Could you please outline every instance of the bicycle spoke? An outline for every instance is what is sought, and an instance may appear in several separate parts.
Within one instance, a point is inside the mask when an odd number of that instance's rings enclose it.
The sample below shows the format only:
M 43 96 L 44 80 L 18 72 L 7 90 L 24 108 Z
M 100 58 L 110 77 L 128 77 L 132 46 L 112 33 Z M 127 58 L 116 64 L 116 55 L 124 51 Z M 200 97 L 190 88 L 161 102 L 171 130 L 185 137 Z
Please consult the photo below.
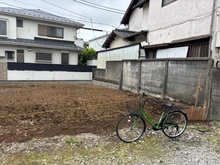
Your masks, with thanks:
M 125 142 L 132 142 L 137 140 L 141 137 L 145 130 L 145 124 L 142 118 L 141 119 L 138 115 L 132 114 L 131 114 L 123 117 L 118 123 L 116 129 L 117 137 L 118 135 L 119 139 Z
M 165 117 L 163 121 L 162 128 L 163 133 L 167 136 L 171 138 L 175 138 L 175 137 L 179 136 L 185 131 L 187 123 L 187 119 L 185 115 L 180 111 L 176 111 L 172 112 Z

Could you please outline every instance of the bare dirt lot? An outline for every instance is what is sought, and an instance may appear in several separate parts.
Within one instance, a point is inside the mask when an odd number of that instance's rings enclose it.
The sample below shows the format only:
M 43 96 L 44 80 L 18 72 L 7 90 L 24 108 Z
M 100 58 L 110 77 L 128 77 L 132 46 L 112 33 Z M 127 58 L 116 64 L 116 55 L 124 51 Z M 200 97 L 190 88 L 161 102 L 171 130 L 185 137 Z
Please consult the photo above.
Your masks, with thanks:
M 64 135 L 76 135 L 82 133 L 91 133 L 99 135 L 109 135 L 113 133 L 117 122 L 121 116 L 127 113 L 125 105 L 126 101 L 131 102 L 138 102 L 141 96 L 130 92 L 107 88 L 90 84 L 57 83 L 11 83 L 9 84 L 0 84 L 0 101 L 1 105 L 0 110 L 0 142 L 21 142 L 30 140 L 34 138 L 49 137 Z M 154 105 L 156 106 L 149 105 L 148 110 L 155 118 L 160 112 L 161 105 Z M 156 107 L 157 111 L 153 110 L 151 109 Z M 161 100 L 162 103 L 165 100 Z

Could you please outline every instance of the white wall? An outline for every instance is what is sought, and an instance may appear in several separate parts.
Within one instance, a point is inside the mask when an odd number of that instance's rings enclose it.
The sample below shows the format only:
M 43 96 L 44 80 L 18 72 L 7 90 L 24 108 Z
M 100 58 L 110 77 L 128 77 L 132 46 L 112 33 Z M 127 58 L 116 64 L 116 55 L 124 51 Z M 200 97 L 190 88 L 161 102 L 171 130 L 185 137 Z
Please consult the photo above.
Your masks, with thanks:
M 134 44 L 134 42 L 126 41 L 124 41 L 121 37 L 117 36 L 113 39 L 115 40 L 111 42 L 110 46 L 111 50 L 112 48 L 116 48 L 129 45 Z
M 17 62 L 17 49 L 23 49 L 24 51 L 24 62 L 27 63 L 37 63 L 36 60 L 36 52 L 39 52 L 52 53 L 52 64 L 61 64 L 61 54 L 62 52 L 69 53 L 69 64 L 72 65 L 77 65 L 78 63 L 78 56 L 77 52 L 73 51 L 66 51 L 51 49 L 33 48 L 32 47 L 31 51 L 27 49 L 29 48 L 27 47 L 20 47 L 4 45 L 0 45 L 0 62 L 6 61 L 11 62 Z M 14 59 L 12 60 L 7 60 L 7 58 L 5 56 L 5 51 L 14 51 Z
M 9 81 L 17 81 L 34 80 L 70 80 L 92 80 L 92 73 L 90 72 L 60 72 L 40 71 L 12 71 L 8 70 L 7 72 L 7 76 Z
M 211 21 L 212 7 L 213 0 L 179 0 L 172 3 L 163 7 L 161 7 L 162 0 L 155 0 L 150 2 L 149 13 L 149 30 L 147 40 L 152 44 L 169 43 L 175 40 L 210 34 Z
M 214 21 L 212 32 L 213 30 L 212 46 L 212 51 L 211 53 L 213 54 L 211 54 L 213 58 L 215 61 L 216 63 L 220 58 L 220 47 L 216 47 L 217 35 L 218 32 L 219 34 L 220 30 L 220 0 L 217 0 L 216 9 L 214 14 L 214 18 L 213 21 Z M 218 41 L 220 41 L 220 37 L 219 35 Z
M 132 31 L 140 31 L 142 28 L 142 18 L 143 18 L 142 16 L 143 12 L 143 8 L 137 8 L 134 10 L 133 11 L 130 17 L 129 24 L 129 30 Z
M 70 26 L 57 24 L 43 22 L 31 20 L 25 19 L 23 19 L 23 28 L 19 27 L 17 27 L 17 38 L 34 39 L 34 37 L 37 37 L 51 39 L 59 40 L 74 41 L 77 36 L 77 32 L 76 29 Z M 55 38 L 43 36 L 39 36 L 38 33 L 38 24 L 49 26 L 64 28 L 64 38 L 60 39 L 61 38 Z M 14 20 L 12 20 L 16 23 L 16 19 Z M 15 25 L 16 28 L 16 24 Z
M 14 17 L 2 15 L 0 15 L 0 18 L 7 21 L 8 25 L 7 23 L 8 27 L 7 26 L 8 30 L 8 36 L 7 37 L 11 39 L 16 39 L 16 34 L 17 36 L 16 29 L 16 18 Z
M 131 31 L 135 31 L 148 30 L 149 26 L 148 28 L 149 21 L 148 23 L 149 19 L 149 3 L 147 3 L 141 8 L 137 7 L 139 8 L 134 9 L 130 17 L 129 24 L 129 30 Z

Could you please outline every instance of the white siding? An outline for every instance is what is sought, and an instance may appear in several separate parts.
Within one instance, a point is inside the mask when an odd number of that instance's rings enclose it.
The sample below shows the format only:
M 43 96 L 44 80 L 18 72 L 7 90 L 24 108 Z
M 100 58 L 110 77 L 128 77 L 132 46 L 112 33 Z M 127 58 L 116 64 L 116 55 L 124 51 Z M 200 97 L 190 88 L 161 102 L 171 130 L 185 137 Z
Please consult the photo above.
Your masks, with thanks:
M 134 45 L 136 46 L 132 46 L 118 49 L 106 51 L 104 52 L 99 52 L 98 55 L 98 61 L 97 68 L 100 68 L 105 69 L 106 67 L 106 61 L 116 61 L 128 59 L 138 59 L 139 57 L 139 45 Z
M 6 46 L 0 45 L 0 62 L 6 61 L 11 62 L 17 62 L 17 49 L 21 49 L 24 50 L 24 62 L 27 63 L 36 63 L 36 52 L 39 52 L 52 53 L 52 64 L 61 64 L 61 58 L 62 50 L 51 49 L 33 48 L 30 50 L 28 50 L 28 47 L 22 47 L 10 46 Z M 78 56 L 77 52 L 73 51 L 65 51 L 65 52 L 69 53 L 69 64 L 72 65 L 77 65 L 78 63 Z M 5 51 L 14 51 L 14 59 L 12 60 L 7 60 L 7 58 L 5 56 Z

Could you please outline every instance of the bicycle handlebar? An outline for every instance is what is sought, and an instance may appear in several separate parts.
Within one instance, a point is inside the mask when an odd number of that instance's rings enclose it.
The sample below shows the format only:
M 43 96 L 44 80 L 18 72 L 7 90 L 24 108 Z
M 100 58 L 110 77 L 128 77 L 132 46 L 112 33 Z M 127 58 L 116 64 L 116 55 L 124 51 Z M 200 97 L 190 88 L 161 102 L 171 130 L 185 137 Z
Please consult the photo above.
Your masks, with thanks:
M 149 101 L 149 99 L 157 103 L 158 103 L 158 101 L 152 98 L 148 97 L 145 99 L 144 99 L 147 95 L 143 92 L 142 96 L 142 100 L 145 102 L 147 102 L 148 99 Z

